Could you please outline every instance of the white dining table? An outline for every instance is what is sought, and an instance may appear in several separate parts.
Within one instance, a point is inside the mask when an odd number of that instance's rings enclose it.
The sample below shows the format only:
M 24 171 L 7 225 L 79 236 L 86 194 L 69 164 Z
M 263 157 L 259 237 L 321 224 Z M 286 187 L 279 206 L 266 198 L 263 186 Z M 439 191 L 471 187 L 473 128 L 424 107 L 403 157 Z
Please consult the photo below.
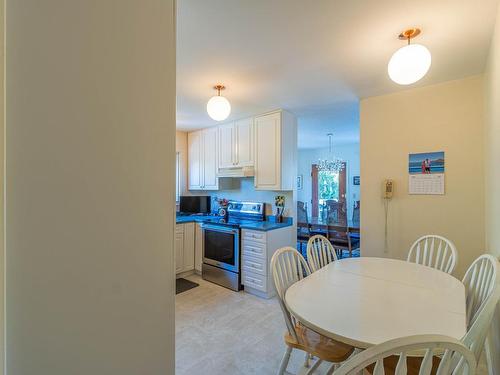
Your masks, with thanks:
M 291 286 L 286 292 L 285 303 L 292 314 L 305 326 L 323 335 L 362 349 L 399 337 L 421 334 L 441 334 L 461 339 L 466 332 L 465 287 L 457 278 L 432 268 L 404 261 L 392 259 L 363 257 L 344 259 L 333 262 Z

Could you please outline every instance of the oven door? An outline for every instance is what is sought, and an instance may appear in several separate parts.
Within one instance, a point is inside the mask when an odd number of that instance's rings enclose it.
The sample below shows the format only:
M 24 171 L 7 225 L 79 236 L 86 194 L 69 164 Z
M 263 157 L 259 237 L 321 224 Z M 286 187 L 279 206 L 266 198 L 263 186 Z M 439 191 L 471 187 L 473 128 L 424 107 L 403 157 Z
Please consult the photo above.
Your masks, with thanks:
M 203 250 L 203 261 L 204 263 L 237 273 L 239 273 L 239 229 L 215 225 L 205 224 L 203 226 L 204 247 Z

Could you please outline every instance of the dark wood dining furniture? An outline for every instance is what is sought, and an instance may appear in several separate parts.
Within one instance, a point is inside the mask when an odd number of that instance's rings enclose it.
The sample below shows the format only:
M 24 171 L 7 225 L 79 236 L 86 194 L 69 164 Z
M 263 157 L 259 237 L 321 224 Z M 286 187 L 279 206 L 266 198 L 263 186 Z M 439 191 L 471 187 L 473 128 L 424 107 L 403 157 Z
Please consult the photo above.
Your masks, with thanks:
M 307 228 L 312 233 L 321 234 L 328 238 L 336 250 L 339 250 L 338 255 L 341 255 L 341 251 L 345 250 L 349 252 L 349 257 L 352 257 L 352 251 L 359 248 L 360 241 L 359 236 L 360 229 L 359 222 L 348 220 L 340 222 L 316 217 L 311 217 L 307 223 L 298 219 L 297 228 Z

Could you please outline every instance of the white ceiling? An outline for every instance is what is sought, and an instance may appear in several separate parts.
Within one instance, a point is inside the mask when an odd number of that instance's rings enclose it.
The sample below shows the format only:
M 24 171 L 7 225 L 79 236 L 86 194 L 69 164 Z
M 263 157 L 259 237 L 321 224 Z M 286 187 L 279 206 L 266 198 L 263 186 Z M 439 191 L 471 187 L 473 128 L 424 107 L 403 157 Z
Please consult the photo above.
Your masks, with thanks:
M 287 109 L 299 117 L 299 148 L 327 147 L 327 133 L 333 130 L 337 143 L 353 142 L 359 139 L 358 99 L 393 92 L 406 88 L 391 82 L 387 74 L 387 64 L 391 54 L 405 43 L 397 39 L 398 33 L 407 27 L 418 26 L 424 31 L 417 41 L 429 47 L 433 60 L 429 74 L 412 88 L 482 73 L 495 20 L 497 0 L 427 0 L 411 1 L 389 0 L 178 0 L 177 41 L 177 127 L 186 131 L 215 124 L 206 113 L 206 102 L 216 92 L 211 88 L 217 83 L 224 83 L 228 88 L 222 93 L 231 101 L 232 111 L 229 121 L 278 108 Z

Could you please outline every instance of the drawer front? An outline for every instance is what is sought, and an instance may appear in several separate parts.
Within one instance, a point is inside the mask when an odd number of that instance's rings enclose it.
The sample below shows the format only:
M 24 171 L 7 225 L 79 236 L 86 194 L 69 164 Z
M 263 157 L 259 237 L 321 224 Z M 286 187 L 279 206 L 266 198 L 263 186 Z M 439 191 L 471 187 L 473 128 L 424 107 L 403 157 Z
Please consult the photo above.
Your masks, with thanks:
M 247 230 L 243 230 L 243 240 L 246 241 L 248 240 L 262 243 L 266 243 L 266 232 L 260 231 Z
M 178 233 L 184 233 L 184 224 L 176 224 L 175 228 L 175 232 Z
M 267 268 L 265 259 L 247 256 L 244 255 L 242 261 L 242 267 L 243 271 L 252 272 L 250 273 L 254 272 L 259 274 L 263 276 L 267 276 Z
M 242 284 L 246 286 L 263 292 L 267 292 L 267 287 L 266 283 L 267 277 L 256 273 L 251 272 L 243 271 L 242 279 Z
M 266 245 L 261 243 L 252 242 L 246 241 L 244 241 L 243 244 L 242 248 L 242 252 L 243 256 L 248 256 L 255 257 L 263 259 L 267 259 L 266 249 Z

